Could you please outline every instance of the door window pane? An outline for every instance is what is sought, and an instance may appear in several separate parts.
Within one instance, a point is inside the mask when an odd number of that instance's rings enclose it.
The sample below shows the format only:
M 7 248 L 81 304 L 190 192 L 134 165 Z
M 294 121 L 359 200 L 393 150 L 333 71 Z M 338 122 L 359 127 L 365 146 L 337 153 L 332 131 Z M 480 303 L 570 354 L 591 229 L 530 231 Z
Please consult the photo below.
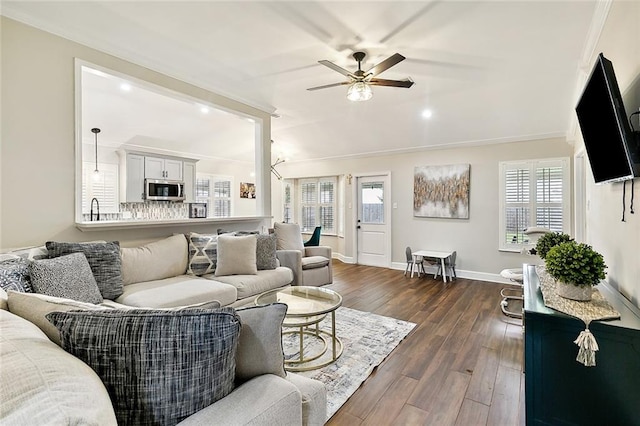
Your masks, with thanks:
M 384 223 L 384 182 L 372 182 L 370 183 L 361 183 L 362 215 L 361 219 L 362 223 L 380 224 Z

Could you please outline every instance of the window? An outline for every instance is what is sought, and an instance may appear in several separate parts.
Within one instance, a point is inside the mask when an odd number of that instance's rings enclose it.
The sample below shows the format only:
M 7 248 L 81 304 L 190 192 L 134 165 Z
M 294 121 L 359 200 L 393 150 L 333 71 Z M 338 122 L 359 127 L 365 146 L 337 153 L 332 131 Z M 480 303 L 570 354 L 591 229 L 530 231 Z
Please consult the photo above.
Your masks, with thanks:
M 95 163 L 91 162 L 82 162 L 82 169 L 83 173 L 82 182 L 82 214 L 90 214 L 91 200 L 95 197 L 99 203 L 100 213 L 119 213 L 118 172 L 118 165 L 114 164 L 98 163 L 98 175 L 94 174 L 95 167 Z
M 322 226 L 322 234 L 335 234 L 337 229 L 335 217 L 336 207 L 336 194 L 337 180 L 334 176 L 325 178 L 309 179 L 302 179 L 298 181 L 300 205 L 300 216 L 298 221 L 303 232 L 312 232 L 316 226 Z
M 569 158 L 534 160 L 519 162 L 500 162 L 500 250 L 520 251 L 525 245 L 529 244 L 529 236 L 524 234 L 525 228 L 534 226 L 546 228 L 558 232 L 568 232 L 569 226 Z
M 233 181 L 231 177 L 197 173 L 195 189 L 196 193 L 195 201 L 201 203 L 207 203 L 207 217 L 215 218 L 232 216 L 232 199 L 231 190 Z
M 292 223 L 293 221 L 294 196 L 293 198 L 294 186 L 294 180 L 283 180 L 283 221 L 286 223 Z

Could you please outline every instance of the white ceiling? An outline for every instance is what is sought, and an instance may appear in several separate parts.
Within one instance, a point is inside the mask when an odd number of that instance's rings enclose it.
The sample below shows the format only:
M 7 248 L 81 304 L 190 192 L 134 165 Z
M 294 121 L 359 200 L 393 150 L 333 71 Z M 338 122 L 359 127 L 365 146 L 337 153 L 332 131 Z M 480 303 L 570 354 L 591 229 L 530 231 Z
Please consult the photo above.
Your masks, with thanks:
M 315 159 L 483 143 L 499 143 L 566 135 L 572 122 L 579 72 L 592 67 L 583 63 L 598 22 L 597 1 L 531 1 L 374 1 L 285 2 L 281 1 L 131 2 L 2 2 L 2 14 L 199 86 L 245 102 L 281 116 L 273 120 L 272 135 L 278 149 L 293 160 Z M 357 49 L 369 53 L 362 68 L 367 69 L 396 52 L 408 58 L 379 76 L 393 80 L 409 77 L 416 82 L 412 88 L 374 87 L 374 98 L 357 104 L 346 100 L 346 85 L 310 92 L 306 88 L 343 81 L 343 76 L 317 62 L 323 58 L 353 71 L 357 65 L 350 55 Z M 185 128 L 183 142 L 196 142 L 207 137 Z M 131 134 L 123 137 L 157 138 L 152 134 Z M 426 108 L 434 113 L 429 120 L 421 116 Z

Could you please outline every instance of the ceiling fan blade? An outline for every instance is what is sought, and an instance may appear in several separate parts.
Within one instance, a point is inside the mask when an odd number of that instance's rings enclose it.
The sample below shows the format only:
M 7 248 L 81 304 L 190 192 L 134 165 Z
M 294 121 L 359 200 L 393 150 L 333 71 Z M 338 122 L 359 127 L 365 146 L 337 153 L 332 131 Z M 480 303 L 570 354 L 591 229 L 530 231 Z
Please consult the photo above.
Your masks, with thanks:
M 367 82 L 372 85 L 384 86 L 399 87 L 406 88 L 410 88 L 414 83 L 411 79 L 399 80 L 394 80 L 380 79 L 372 78 Z
M 368 70 L 365 74 L 369 74 L 372 76 L 379 74 L 400 62 L 406 58 L 399 53 L 395 53 L 395 54 L 386 59 Z
M 351 82 L 350 81 L 346 81 L 344 82 L 343 82 L 331 84 L 320 86 L 310 88 L 306 89 L 310 91 L 317 90 L 332 87 L 338 86 L 351 84 Z
M 352 78 L 356 78 L 354 74 L 351 72 L 339 66 L 338 66 L 331 62 L 327 60 L 320 60 L 319 63 L 324 65 L 348 77 Z

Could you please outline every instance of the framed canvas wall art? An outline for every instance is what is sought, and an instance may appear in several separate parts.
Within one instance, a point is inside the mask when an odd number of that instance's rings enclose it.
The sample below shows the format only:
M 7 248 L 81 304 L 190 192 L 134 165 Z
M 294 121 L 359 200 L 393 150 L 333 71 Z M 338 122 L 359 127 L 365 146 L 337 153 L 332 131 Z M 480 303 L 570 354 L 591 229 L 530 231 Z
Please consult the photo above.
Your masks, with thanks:
M 416 166 L 414 172 L 414 217 L 423 217 L 469 219 L 470 168 L 470 164 L 456 164 L 454 165 L 424 166 Z

